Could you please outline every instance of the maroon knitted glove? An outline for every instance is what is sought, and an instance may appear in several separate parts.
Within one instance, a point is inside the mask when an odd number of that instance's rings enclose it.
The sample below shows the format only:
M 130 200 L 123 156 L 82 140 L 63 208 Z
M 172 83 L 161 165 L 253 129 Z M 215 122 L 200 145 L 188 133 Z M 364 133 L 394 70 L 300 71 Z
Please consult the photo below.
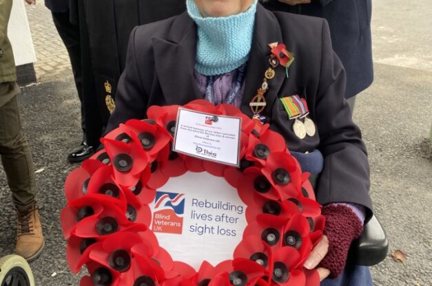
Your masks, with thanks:
M 326 219 L 326 223 L 324 233 L 328 238 L 329 242 L 329 247 L 328 252 L 324 259 L 321 262 L 319 266 L 330 270 L 330 278 L 335 278 L 341 273 L 345 266 L 350 245 L 351 245 L 352 241 L 359 237 L 363 230 L 363 225 L 356 214 L 347 206 L 339 205 L 328 205 L 323 207 L 322 212 Z

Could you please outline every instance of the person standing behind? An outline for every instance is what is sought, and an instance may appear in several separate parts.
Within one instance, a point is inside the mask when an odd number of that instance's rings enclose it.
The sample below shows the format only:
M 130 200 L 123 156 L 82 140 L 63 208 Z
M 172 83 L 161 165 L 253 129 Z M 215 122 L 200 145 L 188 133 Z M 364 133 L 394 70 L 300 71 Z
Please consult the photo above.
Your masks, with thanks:
M 372 83 L 373 79 L 372 45 L 371 38 L 371 0 L 261 0 L 266 8 L 273 10 L 277 10 L 325 18 L 329 24 L 333 48 L 341 60 L 345 68 L 347 76 L 347 83 L 345 96 L 352 110 L 354 110 L 355 96 L 366 88 Z
M 99 144 L 99 137 L 102 135 L 103 125 L 100 114 L 97 111 L 97 105 L 95 99 L 95 85 L 91 70 L 91 66 L 89 56 L 89 49 L 85 23 L 79 19 L 77 4 L 75 1 L 65 0 L 45 0 L 45 5 L 51 11 L 54 24 L 68 52 L 71 64 L 78 96 L 81 104 L 81 126 L 83 135 L 83 139 L 79 147 L 72 151 L 67 158 L 70 163 L 75 163 L 83 161 L 92 155 L 96 150 Z
M 185 2 L 181 0 L 96 0 L 89 1 L 81 0 L 45 0 L 45 5 L 51 10 L 55 26 L 68 51 L 76 85 L 81 103 L 82 127 L 84 136 L 82 143 L 78 148 L 68 155 L 69 162 L 74 163 L 80 162 L 91 156 L 96 150 L 100 144 L 99 140 L 109 116 L 115 105 L 114 96 L 116 92 L 117 83 L 125 63 L 127 43 L 130 31 L 137 25 L 143 24 L 167 18 L 185 11 Z
M 40 218 L 35 199 L 36 188 L 31 153 L 29 146 L 22 132 L 20 120 L 19 110 L 16 97 L 20 90 L 16 82 L 16 70 L 12 48 L 7 36 L 7 28 L 12 6 L 12 0 L 0 0 L 0 153 L 5 173 L 6 173 L 8 184 L 12 192 L 13 202 L 17 211 L 18 222 L 17 225 L 17 239 L 15 252 L 30 261 L 38 257 L 44 246 L 44 240 Z M 26 0 L 27 3 L 32 4 L 34 0 Z

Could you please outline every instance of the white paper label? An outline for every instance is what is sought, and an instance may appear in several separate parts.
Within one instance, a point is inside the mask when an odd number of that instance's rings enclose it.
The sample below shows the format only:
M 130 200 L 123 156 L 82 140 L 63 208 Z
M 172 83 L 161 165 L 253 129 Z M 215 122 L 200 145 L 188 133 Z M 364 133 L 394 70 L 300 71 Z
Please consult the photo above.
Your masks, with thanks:
M 239 151 L 240 137 L 241 119 L 236 117 L 224 116 L 203 113 L 182 108 L 178 110 L 177 122 L 173 150 L 177 152 L 186 154 L 190 156 L 217 162 L 223 164 L 239 166 Z

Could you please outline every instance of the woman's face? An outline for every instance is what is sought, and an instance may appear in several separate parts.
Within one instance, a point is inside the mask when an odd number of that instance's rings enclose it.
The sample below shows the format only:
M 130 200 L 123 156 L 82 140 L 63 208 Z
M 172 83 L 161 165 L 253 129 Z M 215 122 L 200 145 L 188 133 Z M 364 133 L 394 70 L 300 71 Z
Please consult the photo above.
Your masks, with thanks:
M 234 15 L 247 10 L 254 0 L 195 0 L 197 6 L 204 17 L 220 17 Z

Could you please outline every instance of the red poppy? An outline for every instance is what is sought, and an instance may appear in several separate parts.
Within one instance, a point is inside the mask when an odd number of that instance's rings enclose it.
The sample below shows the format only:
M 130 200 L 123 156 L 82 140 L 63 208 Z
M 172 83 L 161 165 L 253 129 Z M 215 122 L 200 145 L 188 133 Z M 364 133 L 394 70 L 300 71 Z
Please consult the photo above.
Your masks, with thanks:
M 211 282 L 207 285 L 211 286 L 238 285 L 255 285 L 257 281 L 268 275 L 266 269 L 255 262 L 248 259 L 240 258 L 235 258 L 237 259 L 224 261 L 215 266 L 215 271 L 216 275 L 211 279 Z
M 129 129 L 137 141 L 141 143 L 143 148 L 149 155 L 151 161 L 155 159 L 160 154 L 161 150 L 165 149 L 169 144 L 171 140 L 171 136 L 167 130 L 161 126 L 157 124 L 153 124 L 146 121 L 133 119 L 129 120 L 125 123 L 126 128 Z
M 286 199 L 291 197 L 296 196 L 300 193 L 301 187 L 301 171 L 300 166 L 296 160 L 289 153 L 283 152 L 274 152 L 269 155 L 264 166 L 261 171 L 262 173 L 267 179 L 271 184 L 271 185 L 277 192 L 282 199 Z
M 123 215 L 124 206 L 125 204 L 118 200 L 108 196 L 100 195 L 96 194 L 92 194 L 70 202 L 67 205 L 61 212 L 61 222 L 64 235 L 66 239 L 70 237 L 72 233 L 76 230 L 78 224 L 86 224 L 94 218 L 92 218 L 102 213 L 106 209 L 113 208 L 113 211 L 117 211 L 119 216 Z
M 271 247 L 260 238 L 255 235 L 250 235 L 246 236 L 244 235 L 242 240 L 236 248 L 233 255 L 234 258 L 241 258 L 250 259 L 265 268 L 263 269 L 269 270 L 269 262 L 271 258 L 272 252 Z
M 271 219 L 279 224 L 282 224 L 291 219 L 292 217 L 300 212 L 297 206 L 286 201 L 273 200 L 262 197 L 258 195 L 254 195 L 253 198 L 254 199 L 248 206 L 246 212 L 246 216 L 248 221 L 256 221 L 260 216 L 264 214 L 271 215 Z
M 266 176 L 262 173 L 262 169 L 258 167 L 250 167 L 244 170 L 242 178 L 239 180 L 238 189 L 238 193 L 243 202 L 248 205 L 253 203 L 254 195 L 258 195 L 268 199 L 275 200 L 280 199 L 280 194 Z
M 269 124 L 263 125 L 256 125 L 249 136 L 249 140 L 247 149 L 245 157 L 248 160 L 260 163 L 260 165 L 266 165 L 266 160 L 270 154 L 277 152 L 288 152 L 286 147 L 286 143 L 284 138 L 280 134 L 273 131 L 269 129 Z
M 135 143 L 126 143 L 119 141 L 108 139 L 102 139 L 102 142 L 112 162 L 115 180 L 121 185 L 127 187 L 135 186 L 142 175 L 143 172 L 149 172 L 149 159 L 147 154 L 141 147 L 141 146 Z
M 271 277 L 269 277 L 271 280 L 271 285 L 286 286 L 290 286 L 305 285 L 306 279 L 305 275 L 302 269 L 301 255 L 292 247 L 281 247 L 273 250 L 272 263 Z M 319 284 L 315 285 L 318 286 Z
M 94 159 L 88 159 L 83 162 L 81 166 L 77 168 L 70 172 L 66 179 L 64 186 L 65 190 L 65 195 L 67 200 L 72 200 L 77 199 L 87 194 L 90 177 L 98 169 L 103 166 L 102 162 Z
M 282 66 L 287 67 L 291 64 L 294 58 L 292 54 L 287 50 L 285 44 L 281 43 L 277 43 L 271 47 L 271 52 L 277 59 Z
M 148 108 L 147 113 L 148 120 L 152 120 L 156 122 L 156 123 L 164 128 L 172 135 L 174 134 L 175 129 L 176 125 L 175 125 L 177 118 L 177 116 L 179 105 L 169 105 L 167 106 L 152 106 Z

